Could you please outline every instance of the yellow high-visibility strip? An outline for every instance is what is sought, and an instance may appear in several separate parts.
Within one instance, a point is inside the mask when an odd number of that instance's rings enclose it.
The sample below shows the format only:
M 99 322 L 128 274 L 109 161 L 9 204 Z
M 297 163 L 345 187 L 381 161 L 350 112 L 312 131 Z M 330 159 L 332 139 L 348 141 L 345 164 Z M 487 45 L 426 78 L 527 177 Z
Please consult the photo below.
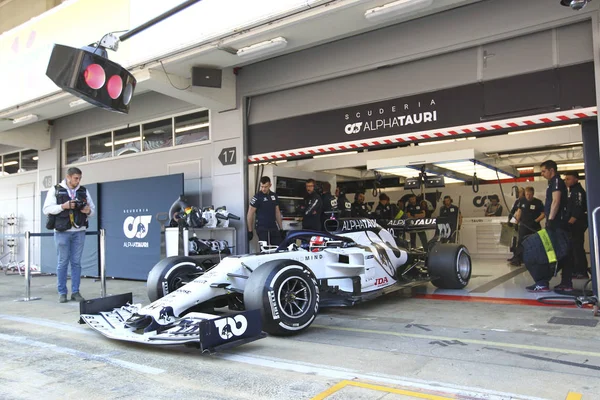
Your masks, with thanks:
M 555 263 L 557 260 L 555 251 L 554 251 L 552 243 L 546 229 L 541 229 L 543 230 L 538 231 L 538 233 L 541 239 L 548 258 L 548 262 L 551 263 Z

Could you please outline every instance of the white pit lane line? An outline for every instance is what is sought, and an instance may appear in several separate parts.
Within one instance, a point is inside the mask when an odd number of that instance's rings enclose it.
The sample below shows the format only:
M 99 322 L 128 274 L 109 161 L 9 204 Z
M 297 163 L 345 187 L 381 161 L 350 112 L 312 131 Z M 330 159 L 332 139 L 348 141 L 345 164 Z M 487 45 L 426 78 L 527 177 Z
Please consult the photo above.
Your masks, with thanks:
M 415 379 L 392 375 L 380 374 L 365 374 L 351 369 L 282 359 L 274 357 L 258 356 L 250 356 L 225 352 L 212 355 L 230 361 L 274 369 L 298 372 L 305 374 L 314 374 L 325 377 L 342 380 L 352 380 L 357 379 L 400 386 L 406 388 L 436 392 L 441 392 L 467 398 L 491 400 L 547 400 L 539 397 L 523 396 L 510 393 L 467 387 L 440 382 Z M 0 334 L 0 340 L 48 349 L 59 353 L 66 354 L 116 365 L 143 373 L 154 374 L 160 374 L 167 371 L 143 365 L 115 359 L 107 356 L 90 354 L 76 350 L 36 341 L 22 337 Z M 0 314 L 0 319 L 4 319 L 24 323 L 55 328 L 61 330 L 87 334 L 97 334 L 83 328 L 72 326 L 68 324 L 37 318 L 27 318 Z

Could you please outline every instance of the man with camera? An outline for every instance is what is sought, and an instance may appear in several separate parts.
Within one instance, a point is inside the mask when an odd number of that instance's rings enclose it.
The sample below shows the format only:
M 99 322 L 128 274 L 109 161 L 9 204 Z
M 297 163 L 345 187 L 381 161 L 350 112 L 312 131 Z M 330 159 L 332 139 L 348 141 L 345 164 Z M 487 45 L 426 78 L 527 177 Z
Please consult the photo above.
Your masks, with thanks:
M 68 291 L 66 282 L 69 262 L 71 266 L 71 286 L 72 292 L 71 299 L 80 302 L 85 300 L 79 292 L 81 273 L 81 258 L 84 246 L 86 229 L 88 225 L 88 218 L 95 214 L 95 206 L 88 190 L 80 184 L 82 172 L 79 168 L 72 167 L 67 170 L 66 178 L 59 184 L 49 189 L 43 208 L 43 213 L 48 216 L 46 229 L 53 229 L 58 261 L 57 266 L 57 275 L 59 299 L 59 303 L 66 303 Z

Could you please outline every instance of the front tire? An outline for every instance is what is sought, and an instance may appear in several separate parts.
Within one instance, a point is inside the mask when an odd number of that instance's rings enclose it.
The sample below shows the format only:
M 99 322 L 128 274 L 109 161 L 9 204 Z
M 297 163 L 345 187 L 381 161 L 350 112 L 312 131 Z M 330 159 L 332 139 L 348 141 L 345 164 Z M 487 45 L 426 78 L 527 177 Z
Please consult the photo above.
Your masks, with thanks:
M 312 323 L 317 315 L 319 304 L 319 293 L 316 278 L 311 270 L 303 264 L 292 260 L 273 260 L 260 265 L 250 276 L 244 290 L 244 302 L 246 310 L 260 309 L 263 323 L 263 331 L 276 336 L 289 336 L 300 332 L 308 328 Z
M 471 276 L 472 268 L 471 258 L 466 247 L 462 245 L 454 244 L 445 244 L 437 243 L 430 251 L 428 255 L 427 265 L 429 273 L 432 278 L 432 284 L 439 288 L 448 289 L 462 289 L 468 285 Z
M 189 257 L 173 256 L 164 259 L 157 263 L 149 273 L 147 281 L 147 293 L 150 301 L 153 302 L 178 289 L 199 276 L 206 270 L 198 265 L 194 259 Z

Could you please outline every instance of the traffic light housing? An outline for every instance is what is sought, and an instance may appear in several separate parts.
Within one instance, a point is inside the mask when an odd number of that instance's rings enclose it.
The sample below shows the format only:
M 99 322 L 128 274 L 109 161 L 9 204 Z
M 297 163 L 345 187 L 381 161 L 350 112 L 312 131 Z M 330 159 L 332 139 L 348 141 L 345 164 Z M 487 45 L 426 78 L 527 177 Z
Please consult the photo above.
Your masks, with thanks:
M 131 73 L 119 65 L 98 54 L 84 50 L 56 44 L 53 49 L 47 68 L 46 75 L 60 88 L 98 107 L 117 112 L 127 114 L 132 99 L 136 84 L 136 80 Z

